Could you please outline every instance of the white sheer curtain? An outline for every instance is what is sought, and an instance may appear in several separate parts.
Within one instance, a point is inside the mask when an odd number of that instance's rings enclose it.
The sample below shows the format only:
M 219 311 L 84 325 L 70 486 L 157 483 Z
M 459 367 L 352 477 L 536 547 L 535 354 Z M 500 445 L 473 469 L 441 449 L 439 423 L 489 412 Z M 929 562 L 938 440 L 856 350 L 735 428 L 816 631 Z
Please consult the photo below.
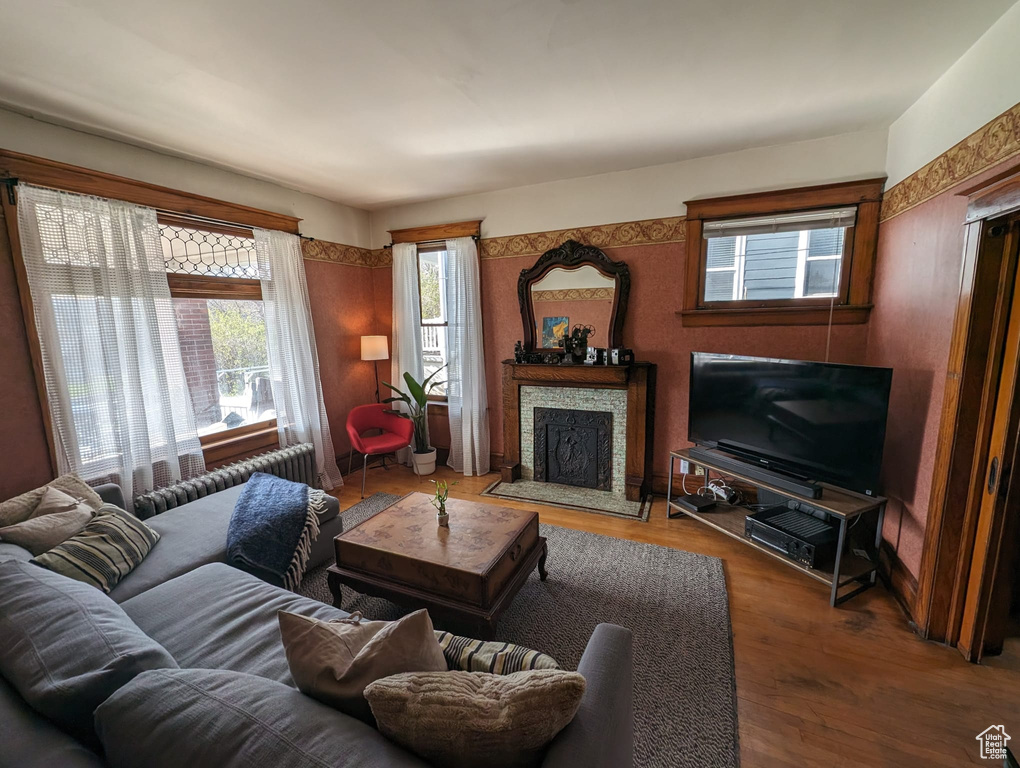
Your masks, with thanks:
M 448 320 L 449 372 L 447 387 L 451 443 L 448 465 L 467 476 L 487 474 L 490 467 L 489 430 L 484 360 L 478 252 L 475 242 L 470 236 L 447 240 L 447 278 L 446 289 Z
M 416 243 L 399 243 L 392 246 L 393 265 L 392 352 L 390 382 L 406 392 L 403 375 L 407 371 L 419 382 L 424 379 L 424 368 L 422 348 L 421 315 L 419 292 L 419 278 Z M 409 449 L 404 449 L 397 454 L 398 461 L 410 464 L 411 458 Z M 387 390 L 381 394 L 384 398 L 393 394 Z M 402 408 L 403 404 L 393 404 Z
M 280 441 L 282 446 L 311 442 L 315 449 L 318 483 L 325 491 L 342 486 L 343 480 L 337 465 L 323 398 L 308 292 L 299 237 L 286 233 L 255 228 L 254 233 L 265 314 L 270 371 Z
M 127 498 L 201 473 L 205 468 L 183 367 L 174 312 L 166 276 L 156 212 L 141 206 L 20 184 L 17 189 L 18 225 L 39 337 L 58 468 L 61 473 L 72 471 L 91 481 L 108 480 L 120 484 Z

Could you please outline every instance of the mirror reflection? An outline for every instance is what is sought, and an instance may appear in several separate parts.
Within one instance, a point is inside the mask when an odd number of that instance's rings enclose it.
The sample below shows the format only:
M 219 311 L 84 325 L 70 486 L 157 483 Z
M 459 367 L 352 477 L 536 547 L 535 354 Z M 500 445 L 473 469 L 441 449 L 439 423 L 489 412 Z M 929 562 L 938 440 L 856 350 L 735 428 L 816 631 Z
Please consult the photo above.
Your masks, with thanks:
M 592 326 L 595 331 L 589 336 L 588 345 L 595 347 L 607 347 L 616 290 L 616 279 L 605 275 L 590 264 L 570 269 L 559 267 L 554 268 L 530 286 L 533 314 L 536 324 L 536 347 L 543 349 L 554 349 L 562 346 L 562 339 L 575 325 Z

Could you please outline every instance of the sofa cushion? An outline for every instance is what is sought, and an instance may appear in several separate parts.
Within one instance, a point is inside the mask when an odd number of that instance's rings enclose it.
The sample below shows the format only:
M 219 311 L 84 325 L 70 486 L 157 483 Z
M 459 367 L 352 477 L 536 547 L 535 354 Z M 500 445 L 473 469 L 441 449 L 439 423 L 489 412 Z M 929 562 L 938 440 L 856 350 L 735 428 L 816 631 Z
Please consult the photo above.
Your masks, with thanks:
M 96 730 L 104 747 L 105 759 L 112 768 L 174 768 L 184 765 L 194 768 L 219 768 L 223 766 L 268 766 L 292 768 L 322 768 L 326 766 L 368 768 L 421 767 L 423 763 L 390 742 L 372 728 L 312 700 L 291 687 L 256 676 L 221 670 L 181 669 L 143 673 L 104 702 L 95 713 Z
M 225 562 L 227 531 L 234 506 L 245 486 L 241 484 L 206 496 L 147 519 L 146 523 L 162 537 L 160 546 L 153 549 L 145 561 L 111 591 L 110 595 L 116 602 L 123 602 L 157 585 L 207 564 Z M 341 532 L 338 499 L 328 496 L 326 510 L 319 518 L 321 535 L 313 544 L 308 569 L 333 558 L 333 537 Z
M 29 550 L 17 545 L 0 541 L 0 563 L 10 560 L 28 561 L 32 559 L 33 555 Z
M 7 682 L 0 678 L 0 743 L 3 749 L 0 764 L 22 768 L 102 768 L 103 764 L 97 755 L 81 743 L 33 710 Z
M 585 678 L 578 673 L 559 670 L 536 670 L 503 675 L 457 671 L 397 674 L 372 683 L 364 691 L 377 721 L 380 732 L 436 765 L 452 768 L 531 768 L 539 766 L 545 748 L 575 716 L 585 691 Z
M 281 610 L 326 620 L 345 617 L 346 612 L 270 585 L 253 576 L 225 564 L 216 563 L 200 567 L 124 602 L 121 606 L 146 634 L 165 645 L 181 666 L 226 669 L 258 675 L 293 686 L 280 634 L 277 613 Z
M 98 510 L 103 502 L 99 495 L 80 478 L 72 472 L 61 476 L 47 484 L 0 503 L 0 527 L 24 521 L 32 517 L 47 487 L 54 487 L 63 491 L 73 497 L 82 500 L 93 509 Z
M 131 514 L 110 505 L 104 505 L 97 516 L 77 534 L 34 558 L 32 562 L 68 577 L 91 585 L 107 593 L 142 562 L 160 539 L 159 535 Z
M 93 742 L 92 713 L 101 702 L 140 672 L 149 669 L 176 668 L 177 664 L 166 650 L 137 627 L 120 607 L 100 591 L 85 583 L 73 580 L 27 562 L 9 561 L 0 565 L 0 672 L 18 691 L 28 704 L 83 742 Z
M 116 602 L 122 602 L 151 588 L 206 564 L 224 561 L 226 556 L 226 537 L 230 518 L 237 498 L 243 490 L 243 485 L 226 489 L 147 519 L 146 524 L 161 536 L 161 544 L 155 548 L 141 565 L 111 591 L 110 595 Z

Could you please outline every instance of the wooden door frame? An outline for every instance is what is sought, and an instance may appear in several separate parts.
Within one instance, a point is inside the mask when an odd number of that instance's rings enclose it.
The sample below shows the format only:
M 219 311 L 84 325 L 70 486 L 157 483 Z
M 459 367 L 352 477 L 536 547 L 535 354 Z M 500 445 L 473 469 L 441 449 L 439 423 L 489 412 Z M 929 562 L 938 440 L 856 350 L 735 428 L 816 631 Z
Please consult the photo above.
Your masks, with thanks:
M 913 618 L 919 633 L 926 638 L 955 646 L 959 641 L 973 553 L 987 455 L 1008 319 L 1009 301 L 1018 265 L 1010 252 L 1010 231 L 1005 221 L 1020 211 L 1020 172 L 1015 168 L 959 193 L 968 198 L 964 252 L 945 386 L 928 515 Z

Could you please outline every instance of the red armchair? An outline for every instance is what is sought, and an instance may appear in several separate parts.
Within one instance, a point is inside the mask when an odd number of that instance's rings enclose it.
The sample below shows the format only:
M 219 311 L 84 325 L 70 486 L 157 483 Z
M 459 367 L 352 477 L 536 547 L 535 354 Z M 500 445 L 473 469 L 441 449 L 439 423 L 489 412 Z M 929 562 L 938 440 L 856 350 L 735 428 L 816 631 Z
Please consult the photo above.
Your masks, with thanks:
M 367 469 L 367 460 L 370 455 L 382 455 L 393 453 L 410 445 L 413 438 L 414 425 L 409 419 L 385 412 L 391 408 L 385 404 L 368 404 L 353 408 L 347 417 L 346 428 L 352 447 L 349 459 L 348 476 L 350 472 L 354 449 L 363 454 L 362 498 L 364 498 Z M 362 435 L 368 430 L 382 430 L 380 435 Z

